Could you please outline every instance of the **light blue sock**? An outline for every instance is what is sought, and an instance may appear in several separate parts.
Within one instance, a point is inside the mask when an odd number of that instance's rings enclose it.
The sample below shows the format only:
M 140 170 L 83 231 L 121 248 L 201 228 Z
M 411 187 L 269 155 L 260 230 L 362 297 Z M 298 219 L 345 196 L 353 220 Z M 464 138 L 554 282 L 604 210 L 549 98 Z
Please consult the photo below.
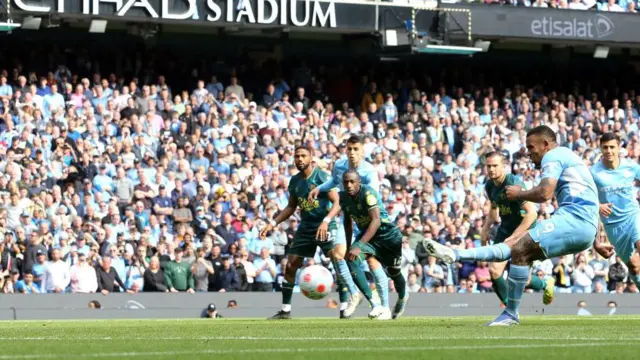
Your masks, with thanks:
M 354 282 L 352 277 L 348 266 L 346 260 L 342 259 L 343 260 L 335 261 L 335 265 L 339 275 L 342 281 L 347 287 L 350 294 L 355 294 L 359 292 L 359 291 Z
M 511 249 L 505 243 L 500 243 L 500 244 L 469 249 L 461 250 L 454 250 L 457 260 L 471 260 L 493 262 L 500 262 L 508 260 L 511 258 Z
M 381 266 L 372 271 L 375 281 L 377 290 L 379 294 L 382 303 L 381 305 L 385 307 L 389 307 L 389 290 L 388 286 L 389 284 L 389 280 L 383 268 Z
M 631 277 L 632 281 L 635 283 L 637 288 L 640 289 L 640 274 L 632 274 Z
M 530 266 L 515 265 L 511 264 L 508 274 L 507 282 L 508 282 L 506 311 L 514 317 L 518 317 L 518 311 L 520 302 L 529 278 L 530 270 Z

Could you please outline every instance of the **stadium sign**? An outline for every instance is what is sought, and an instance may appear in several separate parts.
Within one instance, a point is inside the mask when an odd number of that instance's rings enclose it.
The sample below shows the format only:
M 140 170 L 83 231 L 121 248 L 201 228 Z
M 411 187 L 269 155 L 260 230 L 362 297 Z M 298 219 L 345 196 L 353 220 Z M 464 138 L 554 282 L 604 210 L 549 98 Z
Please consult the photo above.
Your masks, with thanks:
M 83 14 L 88 16 L 132 18 L 142 18 L 162 20 L 191 20 L 230 24 L 249 24 L 303 27 L 337 28 L 339 24 L 337 7 L 335 1 L 305 0 L 13 0 L 14 8 L 29 13 Z
M 505 6 L 461 5 L 450 5 L 451 8 L 467 9 L 471 12 L 451 12 L 450 15 L 455 19 L 450 23 L 461 24 L 471 24 L 463 30 L 471 31 L 473 37 L 487 40 L 493 38 L 520 38 L 542 42 L 597 42 L 604 45 L 609 44 L 640 44 L 640 39 L 637 35 L 637 30 L 640 25 L 640 19 L 636 14 L 607 12 L 602 13 L 580 10 L 561 10 L 545 8 L 528 8 Z

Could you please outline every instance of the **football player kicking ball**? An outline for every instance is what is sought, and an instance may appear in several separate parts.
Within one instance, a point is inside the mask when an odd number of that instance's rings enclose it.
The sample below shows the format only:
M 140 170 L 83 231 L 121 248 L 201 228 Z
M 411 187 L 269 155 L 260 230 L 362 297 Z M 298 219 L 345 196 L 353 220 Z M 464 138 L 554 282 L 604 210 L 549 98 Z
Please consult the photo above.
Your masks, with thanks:
M 519 238 L 535 224 L 537 213 L 535 205 L 530 202 L 518 200 L 507 200 L 505 186 L 516 185 L 524 188 L 524 183 L 512 174 L 507 174 L 505 170 L 504 155 L 499 152 L 491 152 L 485 156 L 486 173 L 489 180 L 486 182 L 485 189 L 491 204 L 491 209 L 488 217 L 485 221 L 481 234 L 483 245 L 488 241 L 490 227 L 499 217 L 501 222 L 493 243 L 497 244 Z M 507 283 L 503 276 L 507 262 L 492 262 L 489 269 L 494 291 L 504 305 L 507 305 Z M 527 287 L 536 290 L 544 290 L 543 302 L 546 306 L 553 301 L 555 284 L 552 278 L 545 282 L 537 276 L 532 276 Z
M 343 213 L 345 235 L 349 249 L 347 256 L 350 261 L 360 258 L 364 258 L 375 277 L 380 294 L 382 304 L 374 307 L 369 314 L 370 319 L 387 320 L 400 317 L 405 309 L 409 294 L 406 290 L 406 282 L 400 268 L 402 252 L 402 234 L 396 225 L 390 221 L 378 193 L 370 187 L 362 184 L 357 170 L 349 169 L 343 175 L 343 186 L 344 190 L 339 193 L 340 203 Z M 394 283 L 399 295 L 392 316 L 388 302 L 388 281 L 380 283 L 378 279 L 383 278 L 378 273 L 384 273 L 385 267 Z M 348 244 L 352 238 L 354 221 L 362 232 L 356 236 L 356 240 L 352 245 Z
M 634 189 L 634 181 L 640 179 L 640 165 L 627 159 L 620 159 L 620 138 L 613 133 L 604 133 L 600 140 L 601 160 L 592 166 L 591 170 L 598 192 L 600 203 L 600 217 L 609 240 L 614 247 L 617 254 L 627 265 L 629 269 L 629 276 L 640 289 L 640 209 Z M 596 237 L 596 242 L 593 248 L 604 257 L 608 258 L 613 255 L 613 246 L 600 242 L 600 237 Z
M 598 227 L 599 204 L 596 186 L 589 170 L 580 157 L 567 148 L 558 146 L 556 135 L 552 129 L 546 126 L 538 126 L 527 133 L 526 146 L 532 162 L 542 170 L 540 184 L 529 190 L 524 190 L 518 185 L 508 185 L 505 190 L 507 199 L 543 203 L 552 199 L 555 193 L 559 207 L 550 218 L 537 222 L 535 226 L 518 238 L 514 238 L 499 244 L 472 249 L 454 250 L 431 240 L 425 240 L 426 250 L 432 255 L 449 263 L 465 260 L 499 262 L 511 260 L 511 265 L 508 277 L 507 304 L 503 313 L 491 322 L 487 326 L 510 326 L 519 324 L 519 304 L 530 275 L 530 265 L 535 261 L 578 253 L 592 247 Z
M 335 243 L 337 228 L 334 218 L 340 211 L 338 192 L 334 190 L 323 194 L 313 201 L 308 201 L 308 192 L 325 181 L 330 176 L 312 164 L 312 151 L 305 147 L 296 147 L 294 154 L 294 161 L 299 173 L 292 177 L 288 186 L 289 196 L 288 206 L 275 218 L 275 224 L 270 224 L 261 230 L 260 236 L 264 238 L 274 227 L 288 219 L 295 211 L 298 206 L 301 212 L 301 221 L 288 251 L 288 260 L 284 273 L 286 282 L 282 286 L 283 305 L 281 310 L 269 319 L 291 319 L 291 303 L 297 270 L 302 266 L 303 259 L 314 257 L 317 247 L 321 248 L 325 255 L 332 258 L 338 277 L 338 284 L 345 284 L 339 289 L 343 291 L 345 286 L 349 290 L 348 303 L 340 317 L 348 318 L 352 315 L 360 301 L 360 296 L 351 276 L 343 254 L 335 250 Z

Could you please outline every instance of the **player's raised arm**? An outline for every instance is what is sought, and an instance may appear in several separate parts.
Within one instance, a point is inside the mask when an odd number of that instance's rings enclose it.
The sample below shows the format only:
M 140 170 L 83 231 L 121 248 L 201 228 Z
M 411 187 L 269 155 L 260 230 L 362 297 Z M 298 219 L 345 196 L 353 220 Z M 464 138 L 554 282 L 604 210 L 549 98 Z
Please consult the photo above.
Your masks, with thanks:
M 278 225 L 288 219 L 295 212 L 297 205 L 297 198 L 291 191 L 290 193 L 287 206 L 275 217 L 274 223 L 270 223 L 265 226 L 260 232 L 260 237 L 265 238 L 269 232 L 273 231 L 274 227 Z
M 324 241 L 328 239 L 327 235 L 328 231 L 328 227 L 331 222 L 333 218 L 337 216 L 341 210 L 340 204 L 340 200 L 339 195 L 337 191 L 333 190 L 333 191 L 329 192 L 328 197 L 332 204 L 331 209 L 327 215 L 323 220 L 322 224 L 318 228 L 316 235 L 316 238 L 322 241 Z

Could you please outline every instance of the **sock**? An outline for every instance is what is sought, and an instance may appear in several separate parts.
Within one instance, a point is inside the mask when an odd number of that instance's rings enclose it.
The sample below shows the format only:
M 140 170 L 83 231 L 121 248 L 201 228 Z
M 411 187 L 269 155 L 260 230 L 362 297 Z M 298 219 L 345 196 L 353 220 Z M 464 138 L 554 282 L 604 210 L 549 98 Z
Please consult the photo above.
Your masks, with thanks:
M 338 272 L 339 277 L 338 284 L 342 283 L 341 290 L 343 289 L 349 293 L 354 294 L 358 292 L 358 288 L 357 288 L 351 275 L 349 267 L 346 261 L 343 259 L 335 262 L 335 266 Z
M 295 285 L 287 282 L 286 282 L 282 284 L 282 303 L 283 303 L 282 307 L 282 311 L 290 312 L 291 310 L 291 303 L 292 299 L 293 291 Z
M 500 262 L 509 260 L 511 257 L 511 250 L 505 243 L 500 243 L 500 244 L 469 249 L 461 250 L 453 250 L 456 254 L 457 260 L 471 260 L 493 262 Z
M 534 289 L 532 290 L 538 291 L 546 289 L 546 282 L 541 279 L 537 276 L 533 275 L 530 282 L 527 286 L 527 288 Z
M 503 276 L 500 276 L 499 278 L 491 280 L 494 291 L 499 298 L 502 303 L 506 305 L 507 301 L 507 290 L 508 286 L 506 281 Z
M 337 285 L 337 289 L 339 296 L 339 300 L 341 304 L 343 303 L 347 303 L 349 298 L 349 292 L 344 282 L 339 279 L 338 278 Z
M 508 274 L 508 279 L 507 300 L 506 311 L 511 315 L 517 318 L 519 306 L 526 284 L 527 284 L 530 272 L 530 266 L 526 265 L 524 266 L 511 264 L 509 273 Z
M 352 279 L 359 290 L 363 293 L 365 297 L 371 304 L 374 307 L 379 304 L 376 304 L 371 301 L 372 297 L 372 292 L 361 265 L 362 263 L 361 259 L 357 258 L 356 260 L 352 261 L 347 261 L 347 264 L 351 272 Z
M 637 288 L 640 289 L 640 274 L 633 274 L 630 276 L 633 282 L 635 283 Z
M 343 311 L 347 308 L 348 304 L 348 303 L 345 302 L 341 302 L 339 308 L 339 310 L 342 312 Z
M 376 288 L 381 299 L 382 305 L 384 307 L 389 307 L 389 291 L 388 284 L 389 280 L 387 276 L 382 267 L 378 267 L 378 268 L 372 271 L 374 278 L 375 278 Z
M 394 281 L 395 288 L 397 292 L 400 299 L 404 299 L 406 295 L 406 280 L 400 271 L 398 271 L 398 273 L 389 277 Z

